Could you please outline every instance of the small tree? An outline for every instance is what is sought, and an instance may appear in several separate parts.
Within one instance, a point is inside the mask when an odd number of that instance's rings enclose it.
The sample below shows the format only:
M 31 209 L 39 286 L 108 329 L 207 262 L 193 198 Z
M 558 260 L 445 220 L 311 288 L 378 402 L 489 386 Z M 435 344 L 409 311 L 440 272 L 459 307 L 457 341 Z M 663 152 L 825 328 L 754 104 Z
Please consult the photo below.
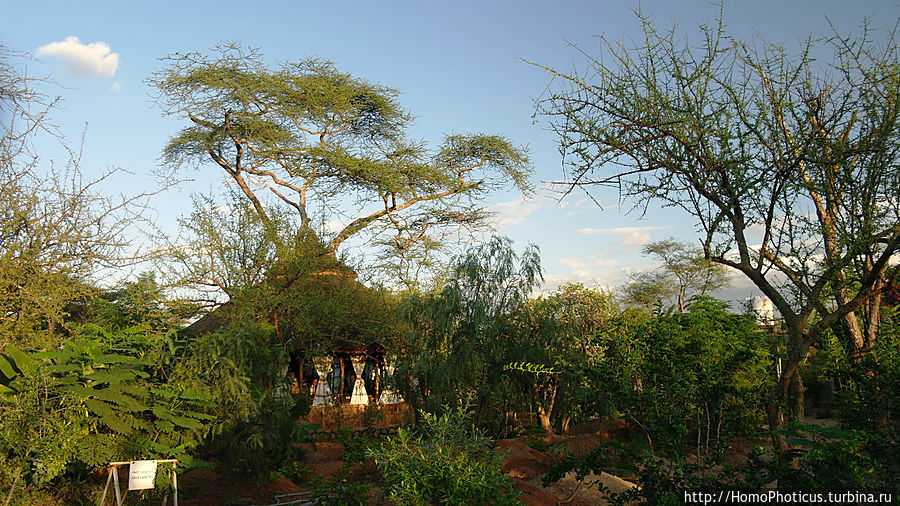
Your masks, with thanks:
M 590 362 L 603 353 L 597 345 L 597 334 L 610 331 L 612 320 L 619 316 L 620 312 L 612 296 L 599 290 L 589 289 L 577 282 L 563 285 L 547 295 L 527 301 L 514 314 L 516 360 L 521 362 L 512 364 L 509 369 L 522 369 L 518 374 L 511 375 L 530 395 L 529 400 L 536 409 L 542 429 L 551 434 L 557 430 L 568 432 L 572 421 L 598 414 L 603 407 L 592 403 L 584 403 L 586 390 L 595 390 L 596 386 L 588 372 Z
M 634 274 L 624 289 L 626 301 L 652 306 L 660 299 L 667 298 L 675 302 L 675 306 L 680 313 L 686 312 L 691 298 L 696 295 L 705 295 L 728 284 L 727 268 L 704 257 L 702 250 L 670 238 L 645 245 L 641 251 L 646 255 L 654 255 L 662 261 L 662 265 L 654 272 Z
M 515 312 L 542 280 L 539 252 L 534 245 L 529 245 L 522 255 L 515 254 L 509 239 L 494 237 L 487 243 L 472 248 L 457 260 L 446 285 L 440 293 L 414 295 L 404 302 L 404 317 L 409 326 L 408 338 L 399 340 L 403 358 L 397 368 L 400 377 L 408 377 L 411 381 L 400 385 L 405 397 L 413 402 L 423 400 L 426 411 L 434 413 L 446 407 L 453 408 L 473 399 L 477 424 L 482 424 L 489 412 L 503 411 L 503 407 L 491 410 L 492 403 L 502 400 L 502 392 L 509 386 L 503 379 L 505 365 L 520 359 L 515 352 L 515 324 L 512 320 Z
M 769 421 L 773 430 L 781 428 L 790 385 L 799 381 L 798 366 L 812 345 L 827 328 L 840 327 L 851 356 L 865 351 L 876 327 L 879 296 L 900 272 L 890 261 L 900 249 L 900 121 L 900 74 L 894 32 L 878 43 L 865 25 L 860 37 L 834 35 L 822 40 L 809 40 L 797 54 L 790 54 L 783 46 L 757 41 L 747 45 L 728 36 L 722 24 L 700 27 L 701 44 L 681 42 L 675 30 L 662 32 L 642 17 L 645 39 L 635 48 L 606 42 L 603 57 L 589 58 L 590 74 L 568 74 L 547 68 L 565 87 L 540 101 L 540 110 L 551 118 L 571 177 L 561 183 L 569 190 L 610 184 L 638 203 L 656 202 L 681 208 L 696 219 L 706 258 L 740 271 L 771 300 L 785 321 L 789 347 L 780 379 L 770 394 Z M 826 64 L 811 56 L 816 51 L 830 51 L 834 58 Z M 868 309 L 869 318 L 861 323 L 857 311 Z

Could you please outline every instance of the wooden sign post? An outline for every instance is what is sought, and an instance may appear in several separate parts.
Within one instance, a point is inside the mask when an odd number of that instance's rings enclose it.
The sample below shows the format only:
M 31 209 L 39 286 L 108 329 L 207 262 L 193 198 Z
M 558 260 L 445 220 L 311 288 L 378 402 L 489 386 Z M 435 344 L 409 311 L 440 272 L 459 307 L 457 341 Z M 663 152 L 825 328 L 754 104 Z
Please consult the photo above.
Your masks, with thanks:
M 172 463 L 172 478 L 174 506 L 178 506 L 177 481 L 177 475 L 175 469 L 178 459 L 169 459 L 167 460 L 151 460 L 120 462 L 113 462 L 108 464 L 109 474 L 100 504 L 105 506 L 105 499 L 111 482 L 114 488 L 117 506 L 121 506 L 129 490 L 142 490 L 154 488 L 158 463 Z M 118 471 L 118 466 L 124 466 L 129 465 L 129 483 L 123 495 L 120 490 Z M 167 504 L 168 494 L 163 498 L 163 506 Z

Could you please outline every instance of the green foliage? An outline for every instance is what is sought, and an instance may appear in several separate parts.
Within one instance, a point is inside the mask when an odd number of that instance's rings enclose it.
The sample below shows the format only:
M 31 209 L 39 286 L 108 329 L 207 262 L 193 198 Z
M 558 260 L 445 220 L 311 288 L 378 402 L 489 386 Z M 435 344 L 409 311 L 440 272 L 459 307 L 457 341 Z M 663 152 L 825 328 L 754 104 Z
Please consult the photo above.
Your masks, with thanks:
M 696 452 L 705 454 L 718 449 L 729 436 L 742 431 L 755 430 L 759 423 L 760 407 L 759 391 L 771 380 L 767 370 L 769 366 L 766 336 L 758 332 L 752 318 L 727 313 L 726 304 L 706 298 L 694 300 L 688 313 L 655 317 L 625 335 L 604 337 L 599 344 L 603 352 L 593 364 L 598 379 L 613 398 L 617 409 L 631 422 L 642 428 L 656 448 L 668 455 L 685 452 L 688 433 L 696 433 Z
M 542 484 L 545 488 L 551 483 L 560 480 L 568 473 L 574 471 L 577 480 L 581 481 L 592 472 L 598 475 L 611 465 L 611 460 L 608 453 L 610 449 L 606 446 L 598 446 L 589 452 L 582 458 L 577 458 L 570 454 L 552 467 L 542 478 Z
M 380 446 L 370 449 L 368 455 L 375 459 L 384 476 L 390 498 L 403 504 L 520 504 L 511 480 L 499 471 L 503 458 L 490 450 L 490 440 L 473 427 L 463 408 L 459 408 L 438 416 L 424 412 L 420 424 L 414 429 L 400 428 L 397 436 Z
M 544 374 L 558 374 L 561 372 L 542 364 L 537 364 L 526 362 L 513 362 L 503 367 L 505 371 L 519 371 L 537 375 Z
M 164 334 L 181 324 L 186 315 L 192 314 L 194 309 L 192 305 L 181 301 L 170 301 L 166 296 L 163 288 L 157 281 L 155 272 L 145 272 L 138 275 L 134 281 L 125 282 L 121 286 L 100 292 L 98 296 L 83 307 L 83 319 L 91 325 L 113 332 L 139 329 L 140 332 L 154 332 Z
M 623 287 L 626 302 L 642 305 L 650 309 L 664 299 L 668 299 L 672 306 L 680 312 L 685 312 L 692 297 L 698 295 L 705 295 L 728 284 L 728 277 L 726 269 L 723 265 L 717 264 L 704 257 L 703 251 L 688 244 L 682 243 L 672 238 L 650 243 L 641 248 L 644 255 L 655 255 L 663 263 L 656 271 L 639 273 L 631 276 L 631 281 Z
M 620 311 L 611 295 L 598 290 L 589 289 L 580 284 L 567 284 L 544 296 L 526 302 L 513 313 L 514 337 L 510 342 L 517 356 L 525 360 L 526 368 L 531 374 L 508 374 L 512 390 L 522 392 L 526 395 L 517 399 L 516 407 L 525 411 L 536 405 L 543 429 L 548 432 L 559 430 L 566 431 L 573 422 L 589 417 L 608 414 L 607 403 L 596 397 L 596 385 L 589 370 L 590 361 L 599 353 L 596 336 L 601 333 L 616 334 L 615 322 L 620 315 Z M 553 373 L 533 375 L 538 370 Z
M 171 248 L 170 252 L 177 266 L 178 277 L 185 283 L 205 293 L 223 292 L 232 297 L 265 281 L 265 275 L 290 243 L 292 224 L 289 217 L 279 208 L 270 211 L 268 222 L 262 220 L 252 205 L 231 189 L 226 196 L 223 205 L 219 205 L 214 195 L 198 195 L 193 198 L 193 210 L 189 217 L 178 220 L 185 233 L 187 245 Z M 204 255 L 197 255 L 196 251 L 204 251 Z
M 315 476 L 310 480 L 311 494 L 311 499 L 320 504 L 339 506 L 359 506 L 368 502 L 367 492 L 373 485 L 367 482 L 351 481 L 349 477 L 349 472 L 345 467 L 338 476 L 332 479 L 325 479 L 319 476 Z
M 779 433 L 795 446 L 789 459 L 780 458 L 761 449 L 756 450 L 751 454 L 746 471 L 749 485 L 767 483 L 777 478 L 780 488 L 809 491 L 832 491 L 886 489 L 898 492 L 897 480 L 900 461 L 896 458 L 898 446 L 894 441 L 892 450 L 893 456 L 881 452 L 879 446 L 885 442 L 875 433 L 862 430 L 845 430 L 808 424 L 793 423 Z
M 309 424 L 298 424 L 297 419 L 309 411 L 309 398 L 291 396 L 289 379 L 286 375 L 286 357 L 283 348 L 273 344 L 275 329 L 268 325 L 245 322 L 223 327 L 216 332 L 192 339 L 188 346 L 186 356 L 173 371 L 173 379 L 180 384 L 205 386 L 215 404 L 210 413 L 215 415 L 215 421 L 210 427 L 210 437 L 206 443 L 207 447 L 233 467 L 264 477 L 287 462 L 301 457 L 296 443 L 307 441 L 314 427 Z
M 407 339 L 400 339 L 396 377 L 404 397 L 413 403 L 423 402 L 425 411 L 434 413 L 446 406 L 453 408 L 461 405 L 471 397 L 475 399 L 477 422 L 498 424 L 504 415 L 502 404 L 511 387 L 505 380 L 504 366 L 520 358 L 511 342 L 516 325 L 511 316 L 542 279 L 538 250 L 532 245 L 520 256 L 514 252 L 509 239 L 495 237 L 489 243 L 474 247 L 458 259 L 446 285 L 439 294 L 415 294 L 403 302 L 403 316 L 409 327 Z
M 40 90 L 52 89 L 52 82 L 33 78 L 21 63 L 23 59 L 0 44 L 0 108 L 3 124 L 0 128 L 0 316 L 0 349 L 11 343 L 23 349 L 56 347 L 67 335 L 67 324 L 82 304 L 95 296 L 98 291 L 84 280 L 97 278 L 101 270 L 135 263 L 134 250 L 128 246 L 127 231 L 140 217 L 140 201 L 153 191 L 133 197 L 111 199 L 99 192 L 98 187 L 116 171 L 108 172 L 93 180 L 85 178 L 79 167 L 78 150 L 70 149 L 49 118 L 58 100 L 44 95 Z M 34 149 L 37 140 L 55 142 L 70 154 L 70 159 L 48 164 Z
M 184 466 L 191 467 L 194 461 L 189 452 L 203 441 L 214 416 L 203 412 L 212 405 L 207 394 L 174 384 L 155 381 L 147 370 L 151 364 L 132 355 L 112 353 L 106 343 L 95 339 L 71 339 L 57 351 L 34 353 L 29 356 L 11 347 L 2 359 L 10 367 L 4 368 L 5 383 L 8 391 L 0 397 L 4 415 L 0 421 L 0 450 L 23 467 L 31 483 L 44 483 L 62 474 L 74 464 L 91 470 L 113 460 L 129 460 L 140 457 L 177 458 Z
M 581 52 L 588 59 L 585 73 L 563 73 L 543 66 L 555 82 L 538 106 L 558 135 L 568 177 L 563 192 L 610 184 L 642 210 L 653 204 L 682 209 L 695 222 L 705 258 L 739 271 L 773 302 L 785 324 L 787 347 L 780 378 L 770 388 L 769 425 L 781 427 L 786 404 L 796 411 L 802 401 L 802 389 L 796 389 L 798 368 L 819 336 L 835 329 L 850 354 L 863 354 L 874 339 L 881 291 L 896 280 L 900 268 L 893 261 L 900 249 L 900 173 L 896 161 L 900 155 L 900 98 L 897 30 L 892 27 L 880 34 L 865 22 L 856 34 L 831 33 L 811 38 L 791 53 L 780 42 L 740 41 L 729 34 L 722 18 L 700 27 L 697 40 L 689 40 L 676 29 L 661 29 L 641 12 L 637 13 L 644 35 L 632 46 L 604 39 L 597 55 Z M 784 447 L 774 431 L 773 444 Z
M 347 239 L 364 231 L 392 255 L 409 261 L 421 255 L 420 246 L 435 247 L 452 230 L 484 226 L 487 215 L 479 206 L 479 201 L 492 190 L 512 184 L 526 192 L 531 188 L 527 180 L 531 171 L 526 151 L 495 134 L 448 135 L 440 146 L 430 151 L 424 143 L 409 139 L 406 132 L 413 117 L 396 102 L 397 91 L 341 72 L 330 62 L 314 59 L 283 63 L 274 68 L 268 67 L 258 52 L 233 43 L 216 46 L 211 54 L 177 53 L 164 59 L 166 67 L 152 75 L 149 82 L 159 90 L 157 101 L 165 112 L 191 121 L 164 147 L 163 158 L 170 167 L 212 164 L 236 184 L 276 243 L 282 240 L 272 217 L 278 207 L 294 215 L 296 229 L 288 237 L 314 235 L 333 253 Z M 277 198 L 262 199 L 258 191 L 263 181 L 270 186 Z M 330 232 L 325 225 L 336 218 L 344 218 L 342 230 Z M 417 274 L 402 267 L 393 271 L 408 276 L 413 285 Z
M 686 461 L 683 457 L 670 460 L 647 456 L 640 462 L 641 470 L 636 487 L 616 494 L 610 494 L 606 497 L 611 505 L 645 504 L 673 506 L 684 504 L 684 491 L 709 492 L 718 494 L 722 490 L 746 489 L 740 481 L 734 482 L 736 478 L 730 469 L 714 468 L 710 466 Z M 759 490 L 758 486 L 750 490 Z
M 840 356 L 833 372 L 846 387 L 844 391 L 838 394 L 843 421 L 853 427 L 873 428 L 890 437 L 898 438 L 897 424 L 900 394 L 900 318 L 900 307 L 893 308 L 884 306 L 878 336 L 871 351 L 852 364 Z
M 342 343 L 351 343 L 355 346 L 364 347 L 370 344 L 387 341 L 397 333 L 397 323 L 393 297 L 385 291 L 368 288 L 356 280 L 356 274 L 332 255 L 328 254 L 312 236 L 296 242 L 289 250 L 285 250 L 277 262 L 266 275 L 266 282 L 244 291 L 235 297 L 235 304 L 256 315 L 269 315 L 282 331 L 276 339 L 286 352 L 303 351 L 308 357 L 323 352 L 329 353 Z
M 339 432 L 340 440 L 344 447 L 344 452 L 341 458 L 342 462 L 346 465 L 358 463 L 364 461 L 370 447 L 378 444 L 377 440 L 371 439 L 363 435 L 355 434 L 348 430 Z
M 287 463 L 280 468 L 279 467 L 278 473 L 284 476 L 296 484 L 301 485 L 305 484 L 313 474 L 314 471 L 311 467 L 301 464 L 297 461 L 293 461 Z

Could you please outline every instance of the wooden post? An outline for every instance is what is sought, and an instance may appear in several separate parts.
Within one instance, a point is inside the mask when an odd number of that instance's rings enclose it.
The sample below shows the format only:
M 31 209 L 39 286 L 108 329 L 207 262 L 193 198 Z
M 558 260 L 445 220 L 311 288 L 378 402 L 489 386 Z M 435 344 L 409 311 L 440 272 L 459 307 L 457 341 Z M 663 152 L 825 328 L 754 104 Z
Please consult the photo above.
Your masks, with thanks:
M 114 483 L 117 506 L 122 506 L 122 498 L 120 493 L 120 489 L 118 475 L 118 468 L 115 464 L 112 469 Z

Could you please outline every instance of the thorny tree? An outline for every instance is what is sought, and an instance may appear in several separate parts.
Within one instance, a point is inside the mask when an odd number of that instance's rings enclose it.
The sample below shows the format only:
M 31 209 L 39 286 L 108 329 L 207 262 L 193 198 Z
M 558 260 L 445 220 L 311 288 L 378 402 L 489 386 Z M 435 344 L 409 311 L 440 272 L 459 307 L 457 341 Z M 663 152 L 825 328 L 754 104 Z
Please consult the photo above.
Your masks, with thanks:
M 674 308 L 684 314 L 690 305 L 691 298 L 696 295 L 705 295 L 720 288 L 727 286 L 729 282 L 727 268 L 706 258 L 699 248 L 669 238 L 647 244 L 642 249 L 643 255 L 655 255 L 662 263 L 656 271 L 633 274 L 629 282 L 623 289 L 626 301 L 652 307 L 664 298 L 675 302 Z
M 153 191 L 131 196 L 112 197 L 102 193 L 99 188 L 118 171 L 110 171 L 93 180 L 84 178 L 79 165 L 79 154 L 70 150 L 68 163 L 60 169 L 38 155 L 34 147 L 37 138 L 55 140 L 68 150 L 62 135 L 47 117 L 59 100 L 39 91 L 52 83 L 30 77 L 23 67 L 28 60 L 0 45 L 0 155 L 0 348 L 11 342 L 23 348 L 55 346 L 63 335 L 64 325 L 77 303 L 97 294 L 93 285 L 98 272 L 105 268 L 125 267 L 146 258 L 134 244 L 129 244 L 125 233 L 141 219 L 141 212 Z
M 788 394 L 799 379 L 798 367 L 813 343 L 829 328 L 841 334 L 852 359 L 869 349 L 876 334 L 881 293 L 899 277 L 894 257 L 900 247 L 900 123 L 900 79 L 895 32 L 885 34 L 864 27 L 860 36 L 811 39 L 794 55 L 782 46 L 758 40 L 745 44 L 726 35 L 722 24 L 700 27 L 701 43 L 691 46 L 674 30 L 661 32 L 643 17 L 645 39 L 635 47 L 606 41 L 602 57 L 588 56 L 589 73 L 547 71 L 562 85 L 538 104 L 559 136 L 568 176 L 561 184 L 568 190 L 611 184 L 639 205 L 653 201 L 682 208 L 697 219 L 706 257 L 740 271 L 770 299 L 782 315 L 788 335 L 788 349 L 782 372 L 770 396 L 769 421 L 773 430 L 783 427 L 784 404 L 792 399 L 795 415 L 802 405 L 802 397 Z M 828 62 L 812 56 L 831 53 Z
M 149 80 L 159 91 L 157 100 L 166 113 L 184 117 L 191 123 L 171 139 L 164 152 L 164 160 L 174 168 L 186 163 L 200 165 L 211 162 L 240 190 L 268 228 L 275 229 L 269 216 L 274 205 L 286 206 L 297 217 L 296 235 L 314 234 L 333 253 L 346 240 L 364 230 L 394 254 L 411 258 L 421 255 L 421 245 L 447 231 L 485 224 L 486 214 L 478 203 L 489 191 L 510 183 L 528 192 L 530 167 L 525 150 L 494 134 L 449 135 L 436 151 L 406 136 L 411 117 L 396 101 L 397 91 L 341 73 L 330 63 L 311 58 L 268 68 L 259 53 L 236 44 L 222 44 L 210 55 L 191 53 L 165 57 L 166 66 Z M 341 223 L 338 231 L 329 232 L 325 224 Z M 396 272 L 415 272 L 401 262 Z

